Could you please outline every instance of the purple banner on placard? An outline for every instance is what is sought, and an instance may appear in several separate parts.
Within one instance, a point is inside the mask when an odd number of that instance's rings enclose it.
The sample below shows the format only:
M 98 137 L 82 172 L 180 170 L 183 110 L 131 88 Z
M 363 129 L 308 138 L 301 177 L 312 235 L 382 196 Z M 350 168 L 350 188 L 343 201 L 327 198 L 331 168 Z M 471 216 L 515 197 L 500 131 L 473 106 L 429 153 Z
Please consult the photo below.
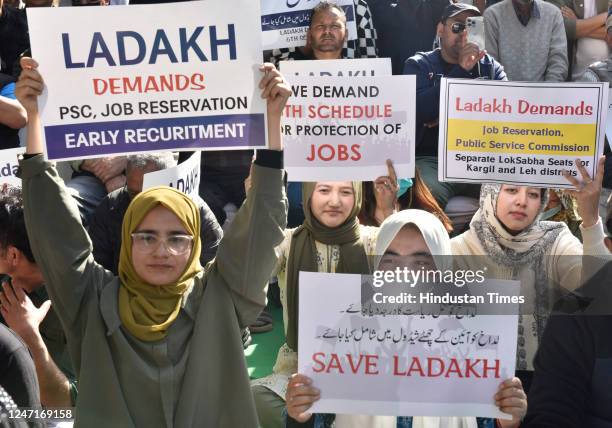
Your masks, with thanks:
M 183 118 L 138 120 L 102 122 L 47 126 L 44 128 L 47 144 L 47 155 L 49 160 L 109 155 L 133 152 L 220 148 L 265 148 L 265 116 L 261 114 L 238 114 L 230 115 L 206 116 Z

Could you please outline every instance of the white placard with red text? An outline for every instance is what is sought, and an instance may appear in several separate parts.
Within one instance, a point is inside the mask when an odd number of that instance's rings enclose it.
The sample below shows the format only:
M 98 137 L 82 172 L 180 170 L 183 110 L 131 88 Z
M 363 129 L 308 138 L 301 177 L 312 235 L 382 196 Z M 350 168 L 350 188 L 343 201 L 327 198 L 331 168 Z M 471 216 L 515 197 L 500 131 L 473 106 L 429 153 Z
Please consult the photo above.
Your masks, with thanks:
M 510 418 L 495 406 L 493 397 L 502 381 L 514 377 L 517 336 L 518 315 L 482 315 L 474 317 L 402 315 L 361 315 L 361 275 L 300 272 L 299 318 L 299 343 L 298 372 L 309 376 L 313 381 L 313 385 L 321 391 L 321 397 L 308 412 L 327 413 L 414 416 L 466 416 Z M 519 283 L 514 281 L 487 280 L 485 286 L 491 290 L 503 290 L 506 295 L 513 286 L 519 293 Z M 452 340 L 473 335 L 478 340 Z
M 398 177 L 414 177 L 415 101 L 416 97 L 415 76 L 338 77 L 291 76 L 291 83 L 294 93 L 284 111 L 282 123 L 283 140 L 285 145 L 284 162 L 289 181 L 342 181 L 351 180 L 374 181 L 377 177 L 388 175 L 386 160 L 392 158 Z

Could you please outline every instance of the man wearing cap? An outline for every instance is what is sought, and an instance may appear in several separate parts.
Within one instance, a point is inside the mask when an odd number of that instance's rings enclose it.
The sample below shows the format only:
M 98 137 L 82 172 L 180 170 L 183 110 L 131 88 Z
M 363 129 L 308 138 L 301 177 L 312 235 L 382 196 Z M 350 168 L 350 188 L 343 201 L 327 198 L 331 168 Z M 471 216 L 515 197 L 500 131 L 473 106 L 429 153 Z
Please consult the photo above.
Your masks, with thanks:
M 466 21 L 468 17 L 481 15 L 480 11 L 474 6 L 462 3 L 453 3 L 446 7 L 437 26 L 437 34 L 440 38 L 440 48 L 427 52 L 420 52 L 406 60 L 403 73 L 416 75 L 417 84 L 416 121 L 416 164 L 422 176 L 440 205 L 444 207 L 452 196 L 459 195 L 478 196 L 478 186 L 460 183 L 438 183 L 438 129 L 440 94 L 440 81 L 441 77 L 458 78 L 481 78 L 495 80 L 507 80 L 503 67 L 484 51 L 480 50 L 476 44 L 467 42 Z
M 484 14 L 486 49 L 489 54 L 503 64 L 509 80 L 518 81 L 563 81 L 567 78 L 568 68 L 567 42 L 562 14 L 556 6 L 541 0 L 504 0 L 485 10 Z

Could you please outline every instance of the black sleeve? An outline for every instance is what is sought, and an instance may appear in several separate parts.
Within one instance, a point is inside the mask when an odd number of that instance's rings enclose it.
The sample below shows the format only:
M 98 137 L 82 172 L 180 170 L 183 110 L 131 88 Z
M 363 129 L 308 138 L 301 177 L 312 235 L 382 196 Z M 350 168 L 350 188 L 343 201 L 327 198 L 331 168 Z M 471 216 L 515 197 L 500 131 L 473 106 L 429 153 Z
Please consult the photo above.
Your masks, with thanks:
M 283 151 L 270 150 L 264 149 L 258 149 L 256 153 L 256 159 L 254 163 L 260 166 L 277 169 L 283 169 Z
M 201 231 L 200 235 L 202 248 L 201 251 L 200 261 L 203 267 L 216 256 L 218 246 L 223 236 L 223 231 L 210 207 L 202 200 L 200 203 Z
M 39 391 L 39 387 L 34 362 L 25 344 L 10 330 L 5 325 L 0 325 L 0 384 L 13 399 L 17 406 L 22 407 L 33 407 L 37 408 L 41 406 Z
M 588 405 L 590 387 L 595 355 L 595 341 L 593 333 L 586 323 L 588 315 L 561 315 L 551 316 L 534 361 L 535 372 L 532 385 L 528 396 L 528 412 L 523 427 L 558 428 L 583 426 L 585 411 Z
M 113 233 L 110 232 L 108 222 L 111 221 L 109 197 L 106 197 L 98 206 L 91 217 L 88 231 L 93 247 L 93 255 L 95 260 L 106 269 L 111 271 L 116 274 L 118 268 L 114 262 L 115 258 L 114 247 L 112 240 Z M 119 229 L 122 226 L 118 225 Z

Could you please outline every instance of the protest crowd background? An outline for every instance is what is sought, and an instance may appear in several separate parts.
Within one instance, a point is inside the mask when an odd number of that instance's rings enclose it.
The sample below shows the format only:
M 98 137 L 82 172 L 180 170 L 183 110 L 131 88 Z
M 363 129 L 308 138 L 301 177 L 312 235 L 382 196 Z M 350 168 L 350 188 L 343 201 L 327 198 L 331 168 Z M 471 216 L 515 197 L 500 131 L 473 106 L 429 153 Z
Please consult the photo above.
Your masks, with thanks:
M 143 175 L 181 165 L 194 151 L 145 152 L 120 156 L 101 155 L 57 163 L 57 171 L 42 158 L 39 112 L 35 102 L 45 87 L 30 47 L 27 9 L 88 6 L 122 8 L 161 2 L 145 0 L 0 0 L 0 158 L 3 150 L 26 148 L 18 170 L 24 185 L 2 183 L 0 191 L 0 272 L 3 276 L 0 297 L 0 394 L 2 426 L 26 426 L 22 417 L 6 418 L 7 409 L 65 409 L 75 426 L 168 427 L 431 427 L 612 427 L 612 317 L 611 264 L 589 267 L 583 256 L 609 258 L 612 247 L 612 154 L 607 139 L 594 176 L 577 164 L 564 189 L 503 184 L 439 181 L 440 90 L 442 77 L 496 81 L 537 82 L 611 82 L 612 67 L 612 4 L 605 0 L 467 0 L 456 4 L 447 0 L 353 0 L 357 38 L 349 40 L 345 10 L 331 2 L 312 1 L 306 46 L 261 50 L 261 63 L 267 63 L 260 88 L 268 103 L 269 149 L 195 151 L 200 160 L 199 188 L 194 199 L 171 189 L 144 190 Z M 379 268 L 369 256 L 391 254 L 398 256 L 426 255 L 483 256 L 497 278 L 521 280 L 521 292 L 535 302 L 542 282 L 551 281 L 568 291 L 555 305 L 538 307 L 546 316 L 520 315 L 515 373 L 503 378 L 492 402 L 512 419 L 432 415 L 373 416 L 308 412 L 311 405 L 326 395 L 298 370 L 299 272 L 368 274 Z M 417 169 L 412 177 L 398 175 L 391 157 L 384 166 L 386 173 L 371 181 L 295 182 L 282 177 L 280 115 L 287 101 L 291 78 L 281 74 L 283 61 L 350 60 L 359 58 L 391 58 L 392 74 L 416 76 L 414 163 Z M 467 41 L 466 19 L 484 16 L 483 48 Z M 147 273 L 138 250 L 181 266 L 155 265 Z M 42 426 L 63 422 L 40 419 L 26 423 Z M 591 301 L 604 306 L 588 317 Z M 562 316 L 557 312 L 579 312 L 577 316 Z

